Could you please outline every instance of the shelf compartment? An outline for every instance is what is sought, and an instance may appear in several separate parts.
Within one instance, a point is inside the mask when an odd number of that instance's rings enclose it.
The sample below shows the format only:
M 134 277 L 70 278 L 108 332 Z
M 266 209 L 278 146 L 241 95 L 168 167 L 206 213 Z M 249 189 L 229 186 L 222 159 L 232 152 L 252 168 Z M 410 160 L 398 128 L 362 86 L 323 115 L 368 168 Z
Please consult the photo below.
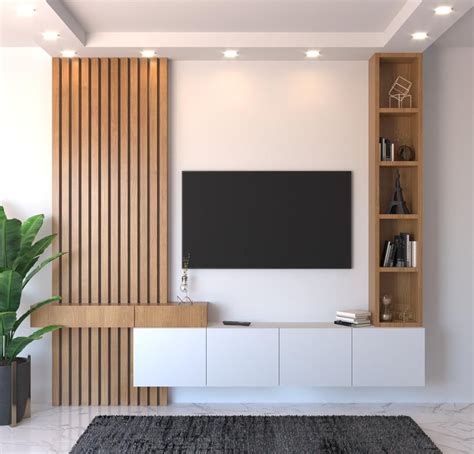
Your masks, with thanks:
M 419 158 L 418 152 L 420 147 L 419 138 L 418 117 L 409 115 L 407 116 L 382 116 L 380 119 L 380 135 L 378 136 L 388 139 L 395 144 L 395 159 L 397 159 L 400 146 L 405 145 L 409 146 L 414 152 L 414 156 L 415 160 Z M 415 161 L 384 161 L 387 162 L 395 162 L 406 163 L 417 162 Z
M 410 215 L 417 214 L 418 212 L 418 175 L 416 167 L 405 167 L 401 168 L 391 167 L 380 167 L 379 172 L 379 183 L 380 187 L 379 200 L 379 215 L 388 215 L 387 211 L 394 194 L 397 169 L 400 173 L 400 182 L 404 199 L 410 211 Z
M 391 322 L 384 323 L 408 323 L 415 325 L 419 322 L 418 318 L 418 299 L 419 295 L 418 288 L 418 274 L 414 272 L 404 273 L 382 273 L 380 276 L 380 292 L 379 296 L 380 302 L 384 294 L 388 294 L 392 295 L 392 302 L 391 309 L 393 314 L 393 318 Z M 383 323 L 381 319 L 381 314 L 378 314 L 380 323 Z M 380 311 L 381 313 L 383 304 L 380 304 Z
M 383 57 L 380 58 L 380 80 L 379 88 L 380 108 L 389 108 L 389 90 L 399 75 L 412 82 L 410 93 L 412 97 L 411 107 L 415 108 L 419 107 L 419 96 L 420 89 L 419 85 L 420 75 L 420 61 L 414 54 L 413 57 L 409 56 L 397 58 Z M 407 108 L 409 105 L 409 101 L 405 100 L 403 107 Z M 396 100 L 392 100 L 392 107 L 395 107 Z

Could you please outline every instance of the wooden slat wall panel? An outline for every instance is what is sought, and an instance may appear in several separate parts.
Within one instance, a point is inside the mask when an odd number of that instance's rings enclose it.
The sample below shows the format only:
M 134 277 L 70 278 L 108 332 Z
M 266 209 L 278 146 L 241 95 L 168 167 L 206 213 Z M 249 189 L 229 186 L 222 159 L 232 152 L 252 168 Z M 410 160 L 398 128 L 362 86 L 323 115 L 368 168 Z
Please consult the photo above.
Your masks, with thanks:
M 62 297 L 62 304 L 156 304 L 167 301 L 167 60 L 125 58 L 87 59 L 53 59 L 53 230 L 59 234 L 53 249 L 69 252 L 53 266 L 53 290 Z M 107 328 L 66 328 L 53 334 L 53 405 L 146 405 L 167 404 L 167 390 L 152 388 L 134 389 L 132 377 L 132 329 Z

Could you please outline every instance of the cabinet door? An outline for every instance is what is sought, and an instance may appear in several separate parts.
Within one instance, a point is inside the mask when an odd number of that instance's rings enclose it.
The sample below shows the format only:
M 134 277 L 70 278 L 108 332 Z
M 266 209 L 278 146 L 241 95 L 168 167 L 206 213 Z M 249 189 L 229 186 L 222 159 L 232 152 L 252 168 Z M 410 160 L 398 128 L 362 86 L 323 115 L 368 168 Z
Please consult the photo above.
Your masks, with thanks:
M 278 386 L 278 329 L 268 328 L 263 329 L 253 328 L 207 328 L 207 386 L 239 387 Z
M 134 328 L 133 333 L 133 364 L 134 386 L 206 386 L 206 328 Z
M 280 386 L 351 386 L 351 328 L 301 329 L 286 328 L 280 330 Z
M 353 330 L 353 386 L 393 387 L 414 386 L 425 386 L 425 335 L 424 328 L 358 328 Z

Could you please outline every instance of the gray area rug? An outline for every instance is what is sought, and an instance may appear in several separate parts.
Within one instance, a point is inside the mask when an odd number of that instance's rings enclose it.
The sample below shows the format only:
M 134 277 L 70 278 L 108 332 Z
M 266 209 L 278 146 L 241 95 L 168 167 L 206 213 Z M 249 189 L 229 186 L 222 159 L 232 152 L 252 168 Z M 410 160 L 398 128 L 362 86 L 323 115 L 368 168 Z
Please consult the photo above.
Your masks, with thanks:
M 95 453 L 277 453 L 436 453 L 441 452 L 415 422 L 408 416 L 97 416 L 91 423 L 72 449 L 72 454 Z

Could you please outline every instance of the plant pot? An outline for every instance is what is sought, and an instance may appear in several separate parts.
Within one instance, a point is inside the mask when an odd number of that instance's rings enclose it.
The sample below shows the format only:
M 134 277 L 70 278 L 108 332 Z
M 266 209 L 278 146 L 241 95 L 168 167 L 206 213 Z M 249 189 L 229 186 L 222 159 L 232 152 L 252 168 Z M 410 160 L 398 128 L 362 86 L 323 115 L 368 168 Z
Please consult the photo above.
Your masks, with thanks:
M 7 365 L 0 364 L 0 425 L 15 425 L 25 417 L 29 416 L 30 405 L 31 362 L 29 358 L 16 358 L 15 364 Z

